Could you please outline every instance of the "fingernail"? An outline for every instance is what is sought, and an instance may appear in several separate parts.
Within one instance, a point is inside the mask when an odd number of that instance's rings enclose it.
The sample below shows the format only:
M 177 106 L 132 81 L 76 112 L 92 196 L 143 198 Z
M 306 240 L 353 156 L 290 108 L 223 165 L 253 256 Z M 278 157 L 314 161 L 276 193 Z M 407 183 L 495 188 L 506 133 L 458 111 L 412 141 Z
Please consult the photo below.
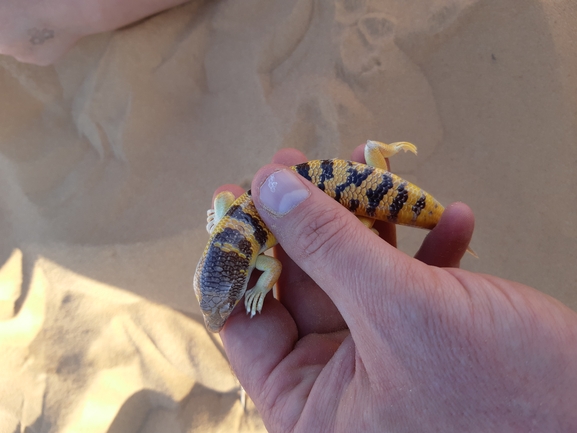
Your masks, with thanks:
M 259 197 L 262 204 L 269 212 L 277 216 L 284 216 L 310 196 L 310 191 L 297 174 L 288 169 L 282 169 L 269 175 L 259 188 Z

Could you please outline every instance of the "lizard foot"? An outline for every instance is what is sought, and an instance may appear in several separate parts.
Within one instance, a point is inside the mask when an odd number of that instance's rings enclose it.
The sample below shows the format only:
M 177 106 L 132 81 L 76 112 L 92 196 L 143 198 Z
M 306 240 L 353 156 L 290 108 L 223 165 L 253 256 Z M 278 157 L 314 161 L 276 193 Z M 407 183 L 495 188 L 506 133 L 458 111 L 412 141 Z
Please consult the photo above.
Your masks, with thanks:
M 265 287 L 260 287 L 257 285 L 251 289 L 246 291 L 245 296 L 245 308 L 248 315 L 250 312 L 251 318 L 254 317 L 257 312 L 261 313 L 264 301 L 266 295 L 269 290 Z

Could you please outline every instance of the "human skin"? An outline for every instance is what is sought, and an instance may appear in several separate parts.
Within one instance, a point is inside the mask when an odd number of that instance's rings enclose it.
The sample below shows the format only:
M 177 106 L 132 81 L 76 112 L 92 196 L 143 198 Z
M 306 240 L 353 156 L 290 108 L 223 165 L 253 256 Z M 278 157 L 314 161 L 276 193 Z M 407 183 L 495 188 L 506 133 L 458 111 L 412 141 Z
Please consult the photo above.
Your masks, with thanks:
M 13 56 L 19 61 L 41 65 L 47 65 L 53 63 L 63 55 L 83 36 L 116 29 L 163 10 L 185 2 L 185 0 L 86 0 L 82 1 L 72 0 L 0 0 L 0 54 Z
M 235 309 L 220 334 L 233 370 L 258 409 L 269 432 L 348 432 L 352 431 L 399 432 L 577 432 L 577 314 L 555 300 L 527 286 L 488 275 L 472 273 L 457 268 L 470 240 L 474 222 L 471 210 L 460 202 L 447 208 L 438 226 L 427 236 L 415 259 L 394 248 L 394 228 L 379 223 L 380 238 L 364 227 L 348 210 L 288 170 L 280 173 L 284 165 L 292 165 L 307 160 L 301 153 L 293 149 L 278 152 L 272 163 L 259 170 L 252 183 L 253 199 L 261 216 L 281 244 L 274 253 L 284 264 L 278 285 L 279 299 L 267 296 L 262 313 L 250 319 L 240 307 Z M 283 216 L 271 211 L 278 196 L 289 192 L 288 184 L 307 190 L 306 198 Z M 267 177 L 275 171 L 276 193 L 265 192 Z M 240 187 L 227 185 L 218 189 L 240 194 Z M 355 149 L 354 159 L 361 160 L 361 148 Z M 264 207 L 260 194 L 269 201 Z

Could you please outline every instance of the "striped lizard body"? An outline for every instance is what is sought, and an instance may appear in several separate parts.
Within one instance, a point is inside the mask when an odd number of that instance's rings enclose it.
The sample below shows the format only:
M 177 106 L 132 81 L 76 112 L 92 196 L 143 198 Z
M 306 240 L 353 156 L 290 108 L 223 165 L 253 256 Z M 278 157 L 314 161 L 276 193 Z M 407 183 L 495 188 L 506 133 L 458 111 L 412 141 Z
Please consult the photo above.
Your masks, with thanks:
M 260 217 L 248 192 L 236 199 L 228 192 L 221 193 L 215 199 L 215 210 L 208 210 L 208 227 L 210 238 L 197 267 L 194 278 L 194 289 L 208 329 L 213 332 L 220 331 L 233 309 L 244 295 L 246 311 L 253 315 L 261 311 L 266 293 L 272 289 L 280 274 L 281 266 L 279 261 L 262 253 L 278 243 Z M 385 158 L 393 155 L 400 150 L 408 150 L 416 153 L 416 149 L 412 144 L 403 142 L 389 145 L 369 140 L 365 149 L 365 158 L 371 165 L 337 159 L 309 161 L 290 168 L 322 190 L 356 215 L 370 227 L 375 219 L 405 225 L 428 229 L 435 227 L 445 209 L 430 195 L 418 187 L 385 170 L 386 166 Z M 256 268 L 263 272 L 254 288 L 246 290 L 251 273 Z

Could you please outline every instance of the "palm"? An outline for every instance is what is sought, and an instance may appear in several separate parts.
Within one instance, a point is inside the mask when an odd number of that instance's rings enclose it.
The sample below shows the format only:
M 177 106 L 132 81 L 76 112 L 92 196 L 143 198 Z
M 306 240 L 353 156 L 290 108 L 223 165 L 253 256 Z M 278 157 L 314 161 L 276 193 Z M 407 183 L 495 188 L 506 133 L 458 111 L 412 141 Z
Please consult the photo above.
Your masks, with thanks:
M 282 244 L 291 248 L 302 269 L 279 248 L 274 252 L 283 263 L 278 299 L 266 298 L 262 315 L 250 320 L 236 308 L 221 333 L 225 348 L 238 378 L 254 401 L 270 431 L 528 431 L 532 428 L 547 432 L 557 419 L 564 419 L 570 425 L 577 426 L 577 416 L 573 410 L 577 402 L 577 374 L 564 374 L 570 368 L 577 371 L 577 318 L 574 312 L 534 290 L 522 285 L 449 267 L 458 265 L 472 234 L 473 216 L 466 206 L 457 204 L 447 208 L 439 224 L 428 236 L 417 256 L 420 262 L 396 252 L 345 213 L 343 224 L 349 231 L 328 233 L 327 240 L 347 235 L 351 243 L 329 256 L 321 252 L 304 258 L 297 253 L 306 250 L 303 244 L 290 245 L 295 227 L 278 225 L 274 234 Z M 394 232 L 385 226 L 378 228 L 383 238 L 394 245 Z M 339 208 L 326 211 L 328 221 Z M 546 415 L 537 414 L 536 409 L 546 411 Z M 333 206 L 329 200 L 321 206 Z

